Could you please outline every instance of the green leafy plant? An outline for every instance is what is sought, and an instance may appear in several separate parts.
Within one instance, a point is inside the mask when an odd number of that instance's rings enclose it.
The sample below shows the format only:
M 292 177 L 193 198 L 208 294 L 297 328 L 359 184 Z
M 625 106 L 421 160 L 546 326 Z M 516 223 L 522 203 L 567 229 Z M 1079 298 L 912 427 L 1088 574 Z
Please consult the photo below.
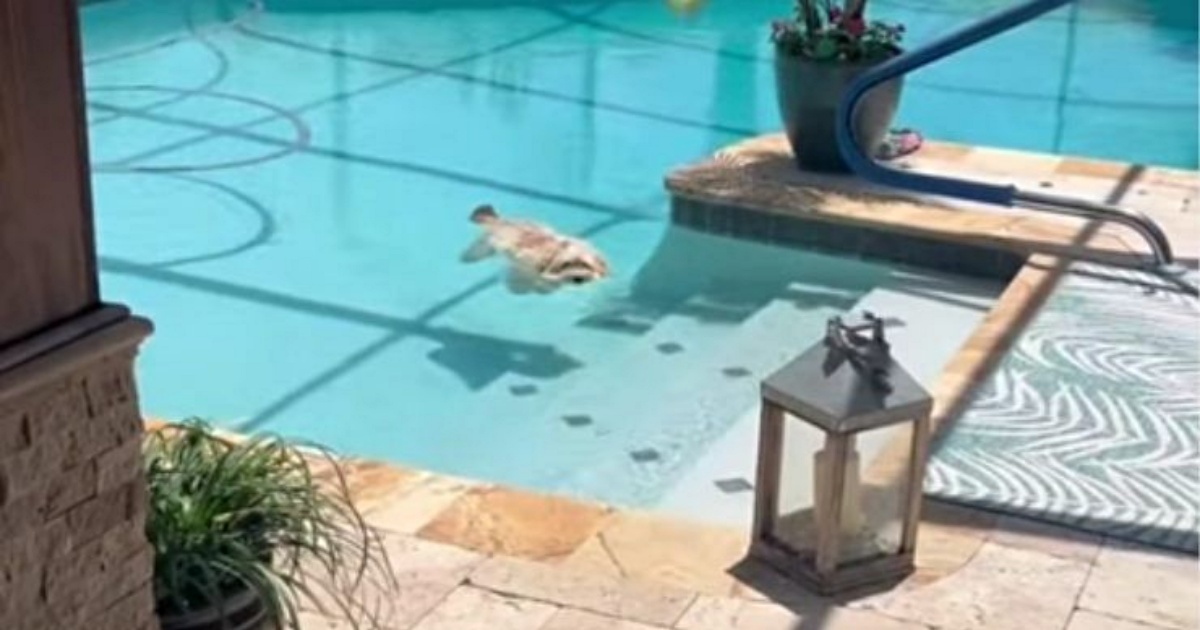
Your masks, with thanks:
M 880 21 L 866 21 L 865 14 L 867 0 L 846 0 L 844 5 L 832 0 L 796 0 L 794 18 L 775 21 L 772 25 L 771 39 L 781 53 L 820 61 L 854 63 L 879 61 L 899 54 L 905 30 L 904 26 Z
M 297 611 L 301 601 L 333 607 L 356 628 L 378 626 L 395 579 L 378 533 L 366 524 L 354 505 L 340 465 L 328 452 L 318 449 L 307 450 L 270 436 L 234 441 L 219 436 L 206 423 L 193 419 L 149 434 L 143 456 L 149 485 L 148 537 L 155 550 L 155 592 L 159 616 L 177 615 L 211 607 L 221 608 L 231 594 L 250 588 L 261 598 L 273 620 L 282 628 L 298 628 Z M 313 472 L 317 465 L 332 472 L 327 481 L 320 481 Z

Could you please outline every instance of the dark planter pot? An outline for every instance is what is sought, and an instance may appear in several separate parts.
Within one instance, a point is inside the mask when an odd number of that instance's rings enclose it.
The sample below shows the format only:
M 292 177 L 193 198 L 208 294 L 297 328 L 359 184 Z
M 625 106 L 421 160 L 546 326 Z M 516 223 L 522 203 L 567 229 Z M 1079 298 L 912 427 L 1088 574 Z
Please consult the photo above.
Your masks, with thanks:
M 269 612 L 261 596 L 249 587 L 227 594 L 223 608 L 213 605 L 203 609 L 175 615 L 160 615 L 161 630 L 274 630 L 275 626 L 271 621 Z
M 836 111 L 841 98 L 852 81 L 875 64 L 855 64 L 819 62 L 777 52 L 775 64 L 778 101 L 788 139 L 799 168 L 812 171 L 844 173 L 850 170 L 839 152 L 836 137 Z M 884 140 L 897 110 L 902 89 L 902 80 L 898 78 L 880 85 L 868 93 L 860 102 L 854 122 L 859 146 L 871 156 Z

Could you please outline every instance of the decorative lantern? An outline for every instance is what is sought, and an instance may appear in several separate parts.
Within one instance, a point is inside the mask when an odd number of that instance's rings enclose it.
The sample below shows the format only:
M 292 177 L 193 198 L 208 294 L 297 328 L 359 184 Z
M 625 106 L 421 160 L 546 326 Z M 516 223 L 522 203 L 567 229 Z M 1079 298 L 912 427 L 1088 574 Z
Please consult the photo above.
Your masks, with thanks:
M 882 319 L 865 312 L 863 322 L 848 326 L 839 317 L 829 320 L 824 340 L 767 378 L 761 386 L 762 405 L 754 521 L 751 553 L 821 594 L 830 594 L 876 583 L 897 580 L 912 571 L 924 473 L 930 438 L 931 397 L 913 377 L 891 359 Z

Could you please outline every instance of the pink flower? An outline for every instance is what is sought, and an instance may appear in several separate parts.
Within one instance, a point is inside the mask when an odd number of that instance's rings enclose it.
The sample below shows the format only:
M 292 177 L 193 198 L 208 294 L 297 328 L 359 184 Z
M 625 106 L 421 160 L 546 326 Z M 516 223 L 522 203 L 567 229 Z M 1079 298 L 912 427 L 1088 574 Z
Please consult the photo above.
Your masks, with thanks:
M 843 22 L 843 29 L 853 37 L 860 37 L 865 33 L 866 29 L 865 21 L 860 17 L 851 17 Z

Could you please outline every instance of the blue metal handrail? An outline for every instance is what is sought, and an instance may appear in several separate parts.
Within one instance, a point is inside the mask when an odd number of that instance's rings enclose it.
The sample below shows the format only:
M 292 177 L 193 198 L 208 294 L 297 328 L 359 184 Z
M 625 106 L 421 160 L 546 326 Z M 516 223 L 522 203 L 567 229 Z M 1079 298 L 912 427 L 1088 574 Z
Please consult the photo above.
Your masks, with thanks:
M 1165 234 L 1157 224 L 1142 213 L 1110 205 L 1036 192 L 1021 191 L 1014 186 L 1004 186 L 888 168 L 881 165 L 861 150 L 855 138 L 854 114 L 859 102 L 872 88 L 1007 31 L 1069 4 L 1076 0 L 1030 0 L 1017 6 L 996 13 L 962 29 L 891 59 L 866 72 L 849 86 L 839 105 L 836 132 L 840 153 L 855 173 L 873 183 L 929 194 L 1010 207 L 1017 206 L 1065 215 L 1104 219 L 1125 225 L 1135 230 L 1146 239 L 1159 266 L 1172 265 L 1173 259 L 1170 244 Z

